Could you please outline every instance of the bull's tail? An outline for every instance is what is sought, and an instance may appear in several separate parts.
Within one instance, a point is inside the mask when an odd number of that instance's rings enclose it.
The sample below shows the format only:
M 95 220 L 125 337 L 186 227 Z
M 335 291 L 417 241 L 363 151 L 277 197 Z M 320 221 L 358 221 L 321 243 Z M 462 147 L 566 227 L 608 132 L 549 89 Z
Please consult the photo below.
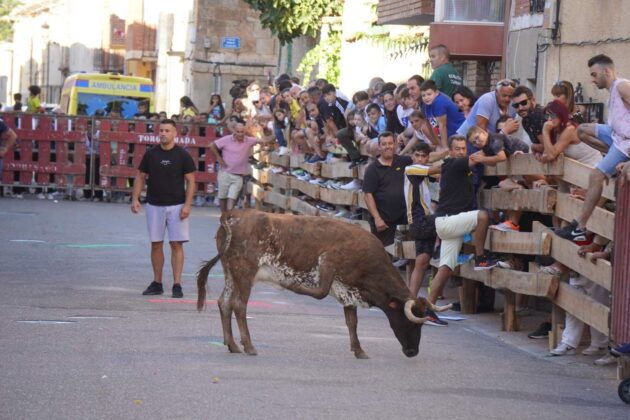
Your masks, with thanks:
M 198 297 L 197 306 L 197 311 L 202 311 L 205 305 L 206 295 L 206 288 L 208 276 L 210 271 L 220 258 L 227 250 L 231 242 L 232 235 L 230 226 L 232 218 L 224 214 L 221 216 L 219 228 L 217 232 L 217 241 L 220 245 L 218 250 L 218 254 L 210 260 L 205 262 L 198 271 L 197 276 Z
M 202 311 L 205 305 L 206 295 L 206 287 L 208 276 L 210 271 L 220 258 L 220 253 L 207 262 L 201 267 L 197 273 L 197 283 L 198 293 L 197 310 Z

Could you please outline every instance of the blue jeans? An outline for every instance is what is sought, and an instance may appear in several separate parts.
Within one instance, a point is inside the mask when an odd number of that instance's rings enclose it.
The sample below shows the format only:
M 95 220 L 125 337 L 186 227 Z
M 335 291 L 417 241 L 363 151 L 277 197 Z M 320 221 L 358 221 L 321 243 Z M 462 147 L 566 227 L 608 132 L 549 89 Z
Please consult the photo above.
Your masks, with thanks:
M 596 124 L 596 137 L 610 147 L 604 158 L 599 162 L 597 164 L 595 168 L 607 176 L 612 177 L 615 173 L 617 164 L 630 160 L 627 156 L 613 145 L 612 130 L 610 126 L 603 124 Z
M 286 147 L 287 145 L 286 138 L 285 140 L 284 132 L 282 129 L 278 128 L 274 128 L 274 133 L 278 142 L 278 144 L 282 147 Z

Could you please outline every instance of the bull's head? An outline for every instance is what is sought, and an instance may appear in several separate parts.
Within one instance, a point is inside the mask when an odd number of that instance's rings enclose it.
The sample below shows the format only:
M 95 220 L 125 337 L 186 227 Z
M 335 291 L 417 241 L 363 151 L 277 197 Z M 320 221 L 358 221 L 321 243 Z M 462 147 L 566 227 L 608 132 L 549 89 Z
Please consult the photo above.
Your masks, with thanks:
M 451 305 L 441 306 L 434 305 L 426 299 L 422 297 L 415 299 L 410 299 L 403 303 L 395 299 L 391 300 L 387 307 L 383 309 L 389 321 L 391 327 L 396 337 L 402 346 L 403 353 L 408 357 L 413 357 L 418 355 L 422 324 L 428 319 L 424 316 L 427 309 L 430 309 L 436 312 L 441 312 L 450 309 Z

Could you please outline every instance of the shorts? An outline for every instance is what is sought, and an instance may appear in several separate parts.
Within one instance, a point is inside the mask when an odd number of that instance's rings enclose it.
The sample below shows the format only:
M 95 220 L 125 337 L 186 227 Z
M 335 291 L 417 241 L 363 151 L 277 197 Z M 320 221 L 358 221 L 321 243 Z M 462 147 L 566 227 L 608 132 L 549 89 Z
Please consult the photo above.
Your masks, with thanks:
M 224 171 L 220 171 L 218 175 L 218 199 L 224 199 L 228 198 L 233 200 L 237 200 L 240 192 L 243 186 L 243 176 L 239 175 L 232 174 L 228 172 Z
M 433 231 L 428 234 L 429 235 L 425 234 L 426 229 L 423 229 L 423 222 L 418 223 L 412 223 L 409 227 L 409 232 L 411 236 L 415 243 L 416 257 L 424 253 L 425 254 L 432 255 L 433 253 L 437 236 L 435 232 L 435 228 L 433 226 Z M 435 222 L 432 220 L 430 221 L 433 223 Z
M 189 218 L 181 220 L 180 215 L 183 204 L 164 206 L 158 206 L 146 204 L 146 210 L 147 226 L 151 242 L 163 242 L 167 230 L 168 236 L 170 242 L 185 242 L 189 241 Z
M 471 232 L 476 229 L 479 209 L 474 211 L 463 212 L 456 215 L 448 216 L 436 217 L 435 222 L 437 235 L 441 238 L 439 267 L 446 265 L 452 270 L 457 266 L 457 259 L 466 234 Z
M 603 124 L 596 124 L 595 134 L 598 139 L 609 146 L 609 149 L 603 159 L 596 164 L 595 168 L 607 176 L 612 177 L 616 172 L 616 167 L 618 164 L 629 160 L 629 157 L 614 146 L 612 136 L 612 129 L 610 126 Z

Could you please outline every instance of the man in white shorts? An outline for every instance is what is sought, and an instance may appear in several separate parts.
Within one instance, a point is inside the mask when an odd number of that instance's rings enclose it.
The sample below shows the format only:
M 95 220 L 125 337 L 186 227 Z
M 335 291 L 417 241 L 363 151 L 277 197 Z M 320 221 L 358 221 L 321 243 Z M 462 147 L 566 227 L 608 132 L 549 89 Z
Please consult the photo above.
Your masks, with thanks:
M 145 183 L 147 183 L 147 202 L 146 207 L 147 225 L 151 242 L 151 257 L 154 279 L 142 295 L 163 295 L 162 276 L 164 262 L 163 241 L 167 230 L 172 254 L 171 261 L 174 283 L 171 297 L 182 298 L 181 278 L 184 261 L 183 243 L 189 241 L 189 218 L 192 201 L 195 190 L 195 164 L 189 153 L 175 144 L 176 125 L 173 120 L 165 119 L 160 122 L 160 144 L 146 151 L 140 164 L 134 183 L 131 207 L 132 213 L 139 213 L 141 206 L 139 199 Z

